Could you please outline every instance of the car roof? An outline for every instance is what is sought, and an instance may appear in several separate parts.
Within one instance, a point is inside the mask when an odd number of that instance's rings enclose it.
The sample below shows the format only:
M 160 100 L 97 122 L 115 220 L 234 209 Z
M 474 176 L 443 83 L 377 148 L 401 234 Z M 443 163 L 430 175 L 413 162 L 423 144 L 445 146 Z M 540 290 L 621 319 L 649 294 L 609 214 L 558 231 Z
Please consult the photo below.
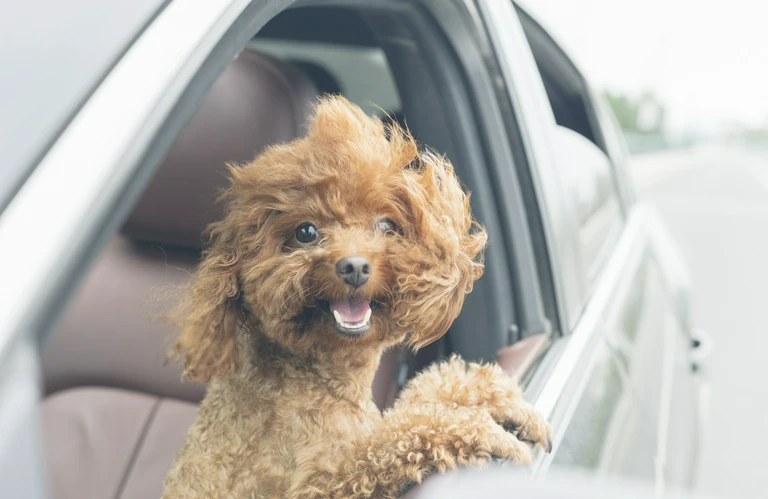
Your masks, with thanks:
M 132 0 L 128 2 L 106 2 L 102 0 L 36 0 L 28 2 L 5 2 L 0 5 L 0 30 L 4 40 L 0 47 L 0 110 L 0 208 L 1 212 L 56 138 L 115 63 L 166 2 L 162 0 Z

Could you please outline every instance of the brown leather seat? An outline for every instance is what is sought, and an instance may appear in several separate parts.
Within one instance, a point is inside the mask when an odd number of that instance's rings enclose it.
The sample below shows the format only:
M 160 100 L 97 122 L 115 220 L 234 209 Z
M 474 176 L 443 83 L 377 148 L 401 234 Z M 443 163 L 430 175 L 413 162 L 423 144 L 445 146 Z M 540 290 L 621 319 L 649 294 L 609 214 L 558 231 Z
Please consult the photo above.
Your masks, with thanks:
M 270 143 L 290 140 L 301 134 L 317 92 L 312 82 L 294 68 L 252 51 L 243 52 L 222 75 L 175 143 L 121 231 L 105 248 L 43 351 L 43 365 L 46 397 L 42 405 L 51 490 L 55 499 L 146 499 L 160 497 L 163 478 L 193 419 L 205 387 L 181 381 L 181 372 L 175 361 L 165 365 L 165 354 L 174 332 L 153 319 L 152 294 L 155 289 L 185 281 L 194 270 L 198 258 L 201 230 L 220 215 L 214 200 L 218 190 L 225 186 L 225 162 L 246 162 Z M 384 362 L 375 390 L 381 404 L 390 395 L 394 355 Z

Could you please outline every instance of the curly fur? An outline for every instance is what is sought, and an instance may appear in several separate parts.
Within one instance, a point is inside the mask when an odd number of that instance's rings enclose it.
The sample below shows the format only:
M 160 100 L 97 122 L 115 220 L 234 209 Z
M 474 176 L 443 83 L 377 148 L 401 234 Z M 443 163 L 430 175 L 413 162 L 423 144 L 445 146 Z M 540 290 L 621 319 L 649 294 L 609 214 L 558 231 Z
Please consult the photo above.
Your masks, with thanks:
M 460 311 L 466 294 L 482 273 L 482 251 L 486 242 L 486 231 L 472 220 L 468 199 L 446 158 L 420 151 L 409 132 L 369 117 L 340 96 L 320 101 L 306 138 L 269 148 L 249 164 L 230 167 L 231 186 L 222 197 L 227 206 L 225 218 L 209 227 L 209 243 L 192 283 L 182 291 L 179 306 L 170 314 L 181 329 L 174 350 L 183 360 L 186 376 L 197 382 L 211 381 L 197 418 L 167 478 L 164 498 L 393 497 L 432 471 L 488 461 L 493 456 L 524 463 L 530 460 L 530 448 L 502 427 L 503 423 L 526 429 L 529 440 L 546 443 L 550 428 L 521 398 L 519 387 L 496 367 L 465 363 L 456 357 L 413 378 L 393 408 L 381 415 L 371 399 L 371 384 L 383 349 L 404 341 L 417 348 L 442 336 Z M 378 303 L 369 332 L 352 339 L 336 331 L 332 317 L 319 306 L 323 301 L 360 296 Z M 373 267 L 369 281 L 356 291 L 335 274 L 335 262 L 351 254 L 365 256 Z M 320 239 L 310 245 L 295 241 L 296 226 L 309 221 L 319 227 Z M 394 220 L 400 231 L 391 235 L 373 230 L 378 219 Z

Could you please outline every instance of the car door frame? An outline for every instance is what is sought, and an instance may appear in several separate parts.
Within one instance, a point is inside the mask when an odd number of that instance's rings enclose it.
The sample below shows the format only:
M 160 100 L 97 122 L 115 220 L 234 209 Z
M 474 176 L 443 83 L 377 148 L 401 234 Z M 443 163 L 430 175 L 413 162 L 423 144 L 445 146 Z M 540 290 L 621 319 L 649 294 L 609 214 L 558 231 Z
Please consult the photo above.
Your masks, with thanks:
M 538 453 L 532 475 L 537 478 L 545 476 L 581 397 L 595 362 L 595 351 L 604 343 L 602 319 L 615 291 L 632 280 L 650 258 L 661 264 L 666 284 L 671 293 L 674 312 L 686 333 L 691 333 L 689 300 L 690 282 L 686 265 L 655 210 L 649 206 L 634 203 L 634 195 L 626 179 L 619 175 L 617 182 L 627 214 L 623 229 L 595 283 L 591 285 L 571 268 L 578 266 L 578 258 L 573 253 L 574 230 L 577 226 L 567 204 L 568 195 L 558 181 L 557 162 L 552 153 L 557 143 L 554 133 L 556 125 L 540 75 L 512 1 L 477 0 L 479 10 L 489 32 L 519 122 L 523 123 L 524 143 L 537 197 L 540 201 L 544 228 L 551 262 L 563 336 L 548 350 L 528 385 L 526 395 L 543 415 L 551 420 L 554 426 L 553 453 L 549 455 Z M 621 145 L 613 142 L 608 150 L 612 161 L 624 161 Z M 605 110 L 591 109 L 597 122 L 605 118 Z M 655 481 L 663 487 L 663 470 L 656 470 Z M 658 429 L 660 440 L 666 434 L 663 424 Z M 664 462 L 664 455 L 651 456 L 658 462 Z M 661 399 L 670 397 L 668 392 L 662 388 Z M 608 124 L 599 122 L 602 134 Z M 669 401 L 661 400 L 662 407 Z

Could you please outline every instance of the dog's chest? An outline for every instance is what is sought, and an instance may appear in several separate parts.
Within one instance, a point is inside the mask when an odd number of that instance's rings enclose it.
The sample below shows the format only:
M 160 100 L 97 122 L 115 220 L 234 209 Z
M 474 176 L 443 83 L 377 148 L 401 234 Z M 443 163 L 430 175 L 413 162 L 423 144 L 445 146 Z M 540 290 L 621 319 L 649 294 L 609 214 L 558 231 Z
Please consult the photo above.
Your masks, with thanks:
M 332 403 L 323 411 L 287 404 L 273 413 L 273 417 L 263 419 L 264 424 L 271 426 L 263 428 L 261 438 L 249 449 L 250 459 L 253 476 L 251 483 L 255 484 L 260 497 L 283 497 L 285 493 L 319 468 L 330 467 L 346 452 L 346 447 L 372 424 L 380 415 L 373 405 L 373 411 L 366 407 L 356 410 L 345 408 L 334 408 Z

